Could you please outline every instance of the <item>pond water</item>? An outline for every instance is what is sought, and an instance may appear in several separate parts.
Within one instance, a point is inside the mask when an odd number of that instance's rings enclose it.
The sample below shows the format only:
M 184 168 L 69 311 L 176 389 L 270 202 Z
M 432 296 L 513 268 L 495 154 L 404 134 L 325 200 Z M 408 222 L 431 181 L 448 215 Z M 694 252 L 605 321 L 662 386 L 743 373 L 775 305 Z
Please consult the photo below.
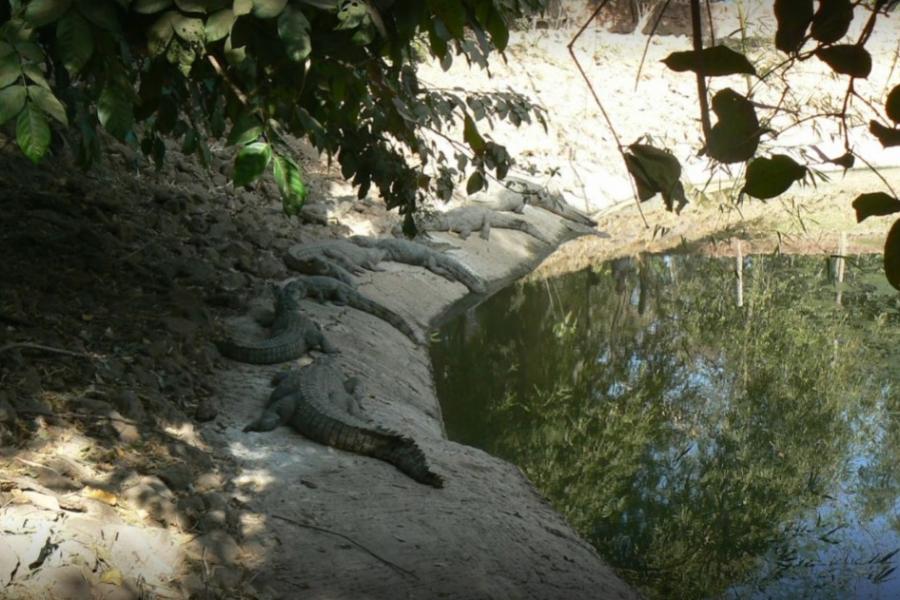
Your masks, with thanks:
M 432 349 L 436 383 L 450 439 L 476 446 L 519 465 L 550 501 L 623 577 L 651 598 L 899 598 L 900 532 L 900 296 L 885 283 L 879 256 L 848 258 L 842 285 L 835 282 L 835 265 L 825 257 L 755 256 L 743 259 L 743 307 L 736 306 L 736 260 L 675 255 L 644 255 L 610 262 L 555 279 L 516 283 L 442 327 Z

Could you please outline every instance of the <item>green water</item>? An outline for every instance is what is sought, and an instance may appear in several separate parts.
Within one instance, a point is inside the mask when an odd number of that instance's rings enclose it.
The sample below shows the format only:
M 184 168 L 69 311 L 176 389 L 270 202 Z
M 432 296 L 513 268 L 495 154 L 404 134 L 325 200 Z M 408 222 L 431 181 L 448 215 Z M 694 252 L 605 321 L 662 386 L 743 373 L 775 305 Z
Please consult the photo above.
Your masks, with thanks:
M 735 260 L 673 255 L 620 259 L 553 280 L 515 284 L 443 327 L 431 349 L 436 381 L 450 438 L 515 462 L 617 572 L 651 598 L 900 598 L 900 578 L 892 572 L 900 560 L 900 451 L 900 296 L 883 281 L 880 257 L 852 258 L 839 297 L 827 257 L 751 257 L 744 260 L 743 308 L 736 307 Z

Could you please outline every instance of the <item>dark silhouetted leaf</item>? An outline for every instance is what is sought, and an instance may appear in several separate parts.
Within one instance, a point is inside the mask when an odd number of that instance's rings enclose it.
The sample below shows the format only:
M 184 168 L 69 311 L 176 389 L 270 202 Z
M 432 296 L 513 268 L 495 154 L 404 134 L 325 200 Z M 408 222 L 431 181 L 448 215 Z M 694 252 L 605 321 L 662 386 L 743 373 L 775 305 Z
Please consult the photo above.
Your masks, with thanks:
M 745 97 L 730 88 L 725 88 L 717 93 L 712 100 L 712 108 L 718 118 L 710 133 L 706 152 L 710 157 L 723 163 L 732 163 L 748 161 L 754 155 L 758 146 L 760 137 L 764 131 L 761 128 L 753 104 Z
M 811 31 L 813 38 L 824 44 L 829 44 L 837 41 L 846 35 L 853 18 L 853 8 L 850 0 L 820 0 L 820 5 L 814 16 Z
M 464 29 L 466 22 L 465 6 L 462 3 L 455 0 L 428 0 L 427 4 L 441 20 L 453 38 L 460 39 L 464 38 Z
M 11 119 L 19 115 L 24 107 L 27 96 L 26 88 L 22 85 L 15 85 L 0 90 L 0 125 L 2 125 Z
M 129 132 L 134 122 L 133 107 L 129 94 L 125 90 L 114 84 L 107 84 L 103 89 L 97 103 L 97 117 L 106 130 L 114 137 L 122 141 Z
M 725 76 L 735 74 L 749 74 L 756 75 L 756 70 L 743 54 L 738 53 L 723 45 L 718 45 L 698 51 L 673 52 L 662 61 L 670 69 L 677 72 L 691 71 L 704 76 Z
M 263 129 L 262 125 L 259 119 L 256 115 L 249 113 L 243 113 L 236 121 L 227 139 L 228 145 L 244 145 L 257 140 L 262 133 Z
M 81 14 L 91 22 L 101 28 L 113 32 L 119 32 L 121 28 L 120 25 L 118 12 L 114 4 L 108 1 L 88 0 L 78 0 L 77 5 Z
M 482 154 L 486 144 L 485 141 L 479 133 L 473 119 L 466 113 L 464 123 L 464 140 L 476 154 Z
M 644 144 L 633 144 L 629 146 L 630 153 L 625 153 L 626 167 L 634 179 L 638 192 L 638 196 L 641 201 L 650 200 L 657 192 L 661 194 L 668 210 L 680 211 L 687 202 L 682 184 L 680 180 L 681 166 L 677 158 L 668 151 Z
M 853 167 L 855 163 L 855 156 L 851 153 L 846 153 L 838 158 L 828 159 L 828 162 L 835 164 L 844 168 L 845 170 Z
M 895 288 L 900 290 L 900 219 L 894 223 L 885 241 L 884 256 L 884 267 L 885 273 L 890 284 Z
M 235 187 L 245 186 L 256 180 L 265 170 L 272 156 L 271 148 L 267 143 L 261 142 L 256 142 L 243 147 L 236 157 L 235 163 L 234 180 L 233 182 Z
M 24 15 L 26 20 L 32 25 L 36 27 L 40 27 L 56 21 L 70 8 L 71 0 L 31 0 L 26 6 Z
M 180 16 L 176 11 L 169 11 L 158 18 L 147 31 L 148 47 L 148 51 L 151 57 L 155 57 L 165 53 L 175 33 L 173 27 L 174 21 Z
M 50 129 L 46 118 L 41 110 L 33 102 L 28 102 L 25 107 L 18 115 L 16 126 L 16 134 L 17 142 L 22 151 L 32 162 L 37 163 L 44 157 L 49 147 L 50 139 Z
M 94 40 L 90 24 L 76 11 L 71 11 L 57 22 L 56 34 L 57 38 L 57 47 L 64 65 L 70 76 L 74 76 L 81 71 L 93 55 L 94 49 Z
M 846 44 L 819 48 L 815 52 L 816 56 L 830 66 L 834 72 L 858 78 L 867 78 L 872 68 L 872 58 L 868 51 L 861 46 Z
M 17 54 L 13 53 L 1 58 L 0 59 L 0 88 L 7 87 L 16 81 L 22 74 L 22 70 L 20 60 Z
M 480 191 L 484 188 L 485 181 L 483 175 L 478 171 L 474 171 L 468 179 L 466 189 L 468 195 L 471 195 Z
M 755 198 L 764 200 L 776 197 L 789 189 L 793 183 L 804 178 L 807 172 L 807 168 L 799 164 L 788 156 L 778 154 L 769 158 L 761 157 L 754 160 L 748 165 L 745 184 L 741 192 Z
M 900 211 L 900 200 L 884 192 L 877 192 L 873 193 L 865 193 L 860 195 L 854 200 L 852 205 L 856 212 L 857 222 L 861 222 L 871 216 L 883 216 L 895 213 Z
M 775 40 L 776 48 L 786 53 L 791 54 L 798 52 L 805 38 L 807 29 L 812 21 L 813 17 L 813 0 L 775 0 L 774 11 L 778 24 Z
M 173 2 L 170 0 L 135 0 L 132 4 L 132 8 L 137 12 L 143 14 L 154 14 L 163 10 L 171 6 Z
M 895 146 L 900 146 L 900 129 L 894 128 L 889 128 L 873 120 L 874 121 L 870 121 L 870 132 L 878 138 L 880 142 L 885 148 Z
M 885 106 L 887 116 L 896 124 L 900 124 L 900 85 L 896 85 L 888 95 Z

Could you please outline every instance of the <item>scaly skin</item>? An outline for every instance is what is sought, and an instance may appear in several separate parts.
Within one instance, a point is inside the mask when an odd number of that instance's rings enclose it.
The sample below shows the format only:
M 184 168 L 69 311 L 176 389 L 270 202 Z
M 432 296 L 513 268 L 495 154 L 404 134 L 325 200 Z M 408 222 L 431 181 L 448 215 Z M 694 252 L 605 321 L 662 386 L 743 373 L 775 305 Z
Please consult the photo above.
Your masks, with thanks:
M 450 256 L 418 243 L 407 240 L 392 238 L 370 238 L 362 236 L 354 236 L 350 239 L 358 245 L 370 248 L 377 248 L 385 251 L 385 260 L 418 266 L 422 267 L 448 280 L 460 282 L 475 293 L 485 293 L 485 282 L 462 263 Z
M 270 396 L 267 406 L 260 417 L 245 427 L 244 431 L 269 431 L 282 424 L 287 424 L 309 439 L 326 445 L 389 462 L 416 481 L 439 488 L 443 486 L 443 478 L 429 469 L 425 456 L 412 439 L 392 431 L 372 426 L 362 418 L 356 379 L 345 379 L 342 372 L 327 361 L 320 361 L 283 375 L 275 380 L 276 387 Z
M 482 238 L 488 240 L 491 228 L 511 229 L 521 231 L 547 244 L 552 243 L 535 227 L 520 217 L 513 214 L 494 211 L 484 207 L 476 206 L 464 206 L 441 213 L 436 213 L 421 217 L 417 225 L 420 231 L 444 231 L 457 233 L 461 238 L 465 239 L 474 231 L 479 231 Z
M 338 352 L 326 339 L 317 324 L 299 312 L 299 298 L 289 289 L 276 290 L 276 314 L 271 329 L 272 336 L 259 342 L 236 341 L 231 339 L 218 341 L 217 345 L 222 355 L 237 361 L 253 364 L 272 364 L 300 358 L 311 349 L 319 349 L 327 353 Z
M 494 201 L 488 207 L 500 211 L 509 211 L 521 214 L 527 204 L 546 210 L 570 221 L 590 227 L 596 226 L 596 222 L 586 214 L 567 203 L 561 194 L 523 179 L 508 177 L 504 182 L 506 188 L 501 190 Z
M 401 316 L 389 309 L 367 298 L 350 286 L 336 279 L 320 276 L 301 276 L 287 284 L 300 298 L 309 297 L 323 303 L 327 301 L 340 305 L 346 305 L 370 314 L 385 321 L 400 331 L 415 343 L 420 344 L 424 343 L 422 336 Z
M 384 254 L 380 250 L 362 248 L 344 239 L 333 239 L 304 244 L 296 245 L 290 248 L 284 258 L 286 265 L 290 268 L 299 272 L 311 275 L 334 275 L 334 273 L 310 272 L 311 266 L 314 271 L 317 265 L 315 261 L 309 262 L 310 258 L 319 258 L 337 265 L 346 273 L 357 275 L 367 270 L 375 271 L 380 270 L 377 265 L 383 258 Z

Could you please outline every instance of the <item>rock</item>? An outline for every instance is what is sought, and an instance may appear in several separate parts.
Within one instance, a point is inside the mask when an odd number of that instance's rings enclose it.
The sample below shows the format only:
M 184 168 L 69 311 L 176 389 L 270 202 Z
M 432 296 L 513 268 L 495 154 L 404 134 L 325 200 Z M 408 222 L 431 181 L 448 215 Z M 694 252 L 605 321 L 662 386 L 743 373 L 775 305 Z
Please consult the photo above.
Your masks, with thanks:
M 184 339 L 189 340 L 193 339 L 199 326 L 196 323 L 184 318 L 176 317 L 163 317 L 162 322 L 166 329 Z
M 130 419 L 136 421 L 143 421 L 146 415 L 143 405 L 137 394 L 132 389 L 126 389 L 115 395 L 112 399 L 113 403 L 120 412 Z
M 168 465 L 158 472 L 159 477 L 171 490 L 178 491 L 185 491 L 190 488 L 193 480 L 193 474 L 191 470 L 184 465 L 179 463 L 173 463 Z
M 288 273 L 283 261 L 276 259 L 272 253 L 265 252 L 258 257 L 256 264 L 255 274 L 265 279 L 282 279 L 287 277 Z
M 124 481 L 123 486 L 124 491 L 123 497 L 129 504 L 145 512 L 151 518 L 157 521 L 170 524 L 178 522 L 173 492 L 159 478 L 152 476 L 133 476 Z
M 203 423 L 211 421 L 217 417 L 218 411 L 217 407 L 210 398 L 201 398 L 197 406 L 194 417 L 197 421 Z
M 141 440 L 141 436 L 139 431 L 135 425 L 119 420 L 123 418 L 117 411 L 113 410 L 108 416 L 111 417 L 110 424 L 112 428 L 116 431 L 117 435 L 121 441 L 127 444 L 135 444 Z

